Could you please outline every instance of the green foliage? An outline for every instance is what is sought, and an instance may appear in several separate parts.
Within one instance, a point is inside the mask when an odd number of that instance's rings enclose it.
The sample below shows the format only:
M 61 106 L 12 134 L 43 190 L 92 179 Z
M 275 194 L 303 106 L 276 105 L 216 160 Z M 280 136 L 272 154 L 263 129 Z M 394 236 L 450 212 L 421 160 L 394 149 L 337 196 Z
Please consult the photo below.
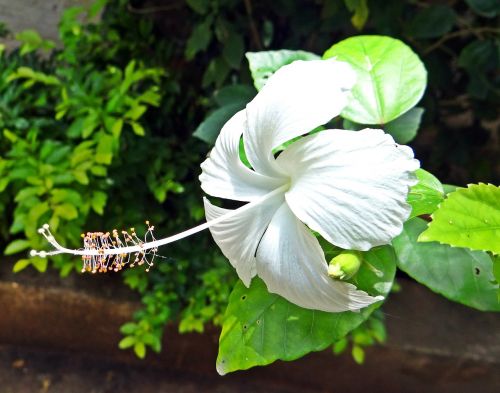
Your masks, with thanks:
M 423 95 L 426 85 L 427 74 L 425 68 L 416 54 L 407 46 L 400 41 L 389 37 L 377 36 L 359 36 L 346 39 L 332 46 L 323 56 L 326 59 L 334 57 L 347 62 L 353 67 L 357 74 L 358 79 L 352 93 L 354 98 L 342 112 L 342 117 L 361 124 L 385 124 L 397 118 L 416 105 Z
M 271 363 L 278 359 L 285 360 L 294 360 L 309 352 L 322 350 L 340 339 L 363 322 L 380 304 L 373 305 L 358 312 L 328 313 L 301 308 L 287 301 L 278 295 L 269 293 L 262 280 L 254 278 L 248 289 L 239 281 L 230 296 L 219 344 L 219 353 L 217 361 L 217 370 L 221 375 L 234 371 Z M 391 288 L 395 272 L 395 257 L 391 247 L 379 247 L 363 254 L 364 262 L 353 281 L 357 287 L 373 295 L 387 295 Z
M 365 359 L 365 353 L 364 348 L 366 347 L 385 343 L 387 334 L 384 322 L 384 314 L 379 308 L 371 314 L 369 318 L 353 330 L 346 336 L 342 338 L 333 344 L 332 348 L 333 354 L 338 355 L 344 353 L 351 344 L 351 355 L 357 364 L 363 364 Z
M 478 251 L 472 251 L 462 248 L 457 248 L 435 242 L 429 243 L 423 243 L 417 242 L 418 237 L 426 229 L 426 222 L 418 218 L 414 218 L 406 223 L 402 234 L 392 241 L 397 255 L 398 267 L 416 280 L 438 293 L 452 300 L 483 311 L 500 311 L 500 303 L 497 297 L 498 285 L 494 280 L 491 260 L 487 253 Z
M 129 14 L 126 0 L 117 0 L 104 12 L 102 22 L 91 22 L 105 2 L 95 3 L 90 11 L 78 6 L 67 10 L 60 25 L 61 46 L 48 57 L 38 54 L 48 46 L 38 41 L 34 32 L 18 36 L 24 40 L 21 50 L 0 56 L 0 213 L 7 218 L 0 223 L 0 234 L 7 254 L 25 253 L 29 248 L 46 249 L 46 243 L 37 232 L 38 227 L 48 221 L 61 244 L 80 248 L 80 234 L 85 228 L 108 229 L 134 226 L 148 218 L 165 233 L 173 233 L 204 218 L 198 180 L 198 166 L 208 148 L 188 137 L 195 126 L 194 118 L 199 109 L 192 106 L 197 85 L 181 91 L 178 86 L 184 75 L 167 71 L 173 55 L 169 41 L 153 38 L 153 21 Z M 148 275 L 142 270 L 130 270 L 124 274 L 125 283 L 141 294 L 143 307 L 123 331 L 126 340 L 119 346 L 131 348 L 142 358 L 149 348 L 159 352 L 164 326 L 169 321 L 180 321 L 185 331 L 202 330 L 205 324 L 220 321 L 235 273 L 227 267 L 221 268 L 221 259 L 209 236 L 199 235 L 195 243 L 171 247 L 168 252 L 171 259 L 161 259 L 155 271 Z M 21 258 L 13 267 L 15 272 L 31 267 L 43 272 L 50 266 L 57 268 L 63 276 L 81 270 L 81 260 L 57 256 L 49 260 L 41 258 Z M 220 103 L 228 103 L 231 97 L 221 91 Z M 151 55 L 152 44 L 158 54 Z M 170 115 L 177 110 L 178 116 Z
M 431 214 L 436 210 L 444 198 L 445 193 L 442 185 L 437 178 L 430 173 L 422 169 L 418 169 L 415 173 L 419 182 L 411 188 L 408 197 L 408 202 L 412 208 L 410 218 L 426 214 Z
M 223 126 L 234 114 L 243 109 L 250 100 L 255 96 L 255 92 L 252 87 L 244 85 L 228 85 L 221 89 L 216 91 L 213 98 L 219 108 L 212 112 L 208 116 L 197 128 L 193 134 L 196 137 L 210 144 L 214 143 L 219 133 Z
M 54 42 L 47 40 L 42 39 L 38 32 L 34 30 L 26 30 L 16 34 L 15 38 L 22 43 L 20 50 L 20 54 L 24 55 L 30 52 L 41 49 L 42 50 L 48 51 L 52 50 L 55 46 Z
M 433 221 L 429 224 L 429 228 L 420 235 L 419 241 L 436 241 L 458 247 L 465 247 L 475 250 L 481 250 L 490 251 L 496 254 L 500 254 L 500 187 L 489 184 L 480 184 L 476 185 L 469 185 L 467 189 L 459 189 L 449 194 L 447 198 L 432 215 Z

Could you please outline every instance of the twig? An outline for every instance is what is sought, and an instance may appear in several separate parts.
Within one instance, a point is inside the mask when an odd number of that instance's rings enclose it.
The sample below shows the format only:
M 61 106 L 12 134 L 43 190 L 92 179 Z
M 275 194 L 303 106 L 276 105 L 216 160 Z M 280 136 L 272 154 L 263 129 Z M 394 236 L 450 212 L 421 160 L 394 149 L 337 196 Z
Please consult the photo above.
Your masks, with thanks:
M 476 28 L 452 32 L 443 36 L 437 41 L 433 44 L 424 50 L 424 55 L 425 55 L 440 47 L 446 42 L 454 38 L 461 37 L 473 34 L 476 35 L 482 33 L 489 33 L 487 32 L 496 33 L 500 33 L 500 29 L 491 27 L 480 27 Z
M 254 42 L 255 48 L 259 50 L 262 50 L 262 46 L 260 36 L 254 20 L 253 15 L 251 0 L 244 0 L 245 7 L 250 27 L 252 38 Z

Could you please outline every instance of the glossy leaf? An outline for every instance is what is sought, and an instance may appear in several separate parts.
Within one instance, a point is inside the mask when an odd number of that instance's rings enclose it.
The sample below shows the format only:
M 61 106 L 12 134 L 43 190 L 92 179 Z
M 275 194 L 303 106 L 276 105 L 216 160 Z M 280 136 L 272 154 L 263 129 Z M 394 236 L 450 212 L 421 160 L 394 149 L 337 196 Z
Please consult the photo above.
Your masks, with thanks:
M 407 201 L 412 206 L 412 210 L 410 218 L 425 214 L 431 214 L 436 210 L 439 204 L 443 201 L 445 194 L 443 187 L 439 180 L 432 174 L 422 169 L 418 169 L 415 173 L 419 181 L 415 186 L 411 187 Z
M 416 240 L 426 227 L 425 221 L 419 218 L 414 218 L 406 223 L 402 234 L 392 241 L 398 258 L 398 267 L 419 282 L 436 292 L 452 300 L 480 310 L 489 311 L 500 311 L 500 304 L 497 298 L 498 285 L 493 282 L 494 278 L 492 270 L 492 263 L 490 258 L 485 252 L 473 251 L 462 248 L 457 248 L 437 243 L 421 243 Z
M 465 189 L 461 189 L 449 194 L 447 199 L 442 203 L 432 216 L 433 220 L 426 231 L 419 237 L 419 241 L 435 241 L 459 247 L 467 247 L 474 250 L 485 250 L 500 254 L 500 187 L 489 184 L 480 183 L 476 185 L 470 185 Z
M 353 67 L 357 74 L 358 80 L 352 91 L 353 98 L 341 114 L 345 118 L 360 124 L 385 124 L 397 118 L 415 106 L 421 98 L 426 87 L 427 73 L 424 66 L 417 55 L 406 45 L 399 40 L 383 36 L 355 36 L 342 41 L 332 46 L 324 55 L 325 59 L 334 57 L 347 62 Z
M 320 59 L 318 55 L 308 52 L 299 50 L 295 51 L 289 50 L 280 50 L 276 51 L 249 52 L 245 54 L 249 62 L 250 69 L 254 82 L 255 87 L 259 90 L 264 86 L 270 76 L 276 71 L 283 66 L 291 63 L 297 60 L 315 60 Z
M 329 313 L 301 308 L 287 301 L 278 295 L 269 293 L 263 281 L 255 277 L 248 289 L 239 281 L 230 296 L 219 344 L 219 353 L 217 361 L 217 370 L 221 375 L 234 371 L 271 363 L 277 360 L 294 360 L 312 351 L 319 351 L 333 344 L 365 320 L 380 303 L 374 305 L 357 312 Z M 377 248 L 363 254 L 364 262 L 353 282 L 360 288 L 373 295 L 379 294 L 387 295 L 394 279 L 395 269 L 395 258 L 391 246 Z

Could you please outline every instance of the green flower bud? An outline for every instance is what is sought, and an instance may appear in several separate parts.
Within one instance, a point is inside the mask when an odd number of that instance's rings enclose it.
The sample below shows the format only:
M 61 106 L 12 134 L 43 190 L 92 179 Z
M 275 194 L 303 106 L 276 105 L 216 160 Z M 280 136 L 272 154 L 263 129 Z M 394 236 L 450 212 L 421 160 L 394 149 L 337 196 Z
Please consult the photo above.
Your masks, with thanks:
M 328 267 L 328 272 L 329 276 L 335 279 L 345 280 L 349 279 L 355 275 L 358 271 L 361 265 L 362 261 L 362 256 L 360 252 L 347 250 L 342 252 L 331 260 Z

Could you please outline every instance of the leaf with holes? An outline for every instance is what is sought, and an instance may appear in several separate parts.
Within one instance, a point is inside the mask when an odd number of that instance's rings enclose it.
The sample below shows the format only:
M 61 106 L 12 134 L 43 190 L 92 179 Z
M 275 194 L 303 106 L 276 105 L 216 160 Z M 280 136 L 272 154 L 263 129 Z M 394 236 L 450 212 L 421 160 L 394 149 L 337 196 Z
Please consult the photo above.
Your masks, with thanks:
M 397 118 L 415 106 L 421 98 L 425 90 L 427 79 L 427 72 L 419 58 L 409 47 L 399 40 L 382 36 L 355 36 L 339 42 L 326 51 L 323 57 L 326 59 L 335 57 L 339 60 L 348 62 L 356 71 L 358 79 L 352 91 L 353 98 L 341 114 L 345 118 L 360 124 L 385 124 Z
M 458 247 L 467 247 L 474 250 L 486 250 L 500 255 L 500 187 L 489 184 L 479 183 L 481 184 L 473 184 L 449 194 L 447 198 L 432 215 L 433 219 L 427 230 L 420 235 L 419 242 L 436 241 Z
M 437 243 L 417 243 L 417 238 L 426 227 L 425 221 L 419 218 L 414 218 L 406 223 L 402 234 L 392 241 L 395 249 L 398 261 L 398 267 L 419 282 L 436 292 L 452 300 L 483 311 L 500 311 L 500 303 L 497 298 L 498 285 L 494 283 L 494 279 L 492 261 L 486 252 L 474 251 L 463 248 L 457 248 Z
M 217 369 L 220 374 L 225 374 L 233 371 L 247 369 L 255 366 L 269 364 L 279 359 L 288 361 L 296 359 L 310 352 L 323 350 L 337 341 L 365 320 L 381 303 L 376 304 L 357 312 L 329 313 L 301 308 L 276 295 L 268 292 L 263 281 L 256 277 L 248 289 L 241 282 L 237 283 L 231 294 L 226 312 L 219 344 L 219 352 L 217 362 Z M 390 246 L 376 248 L 363 254 L 364 261 L 353 283 L 359 288 L 373 295 L 387 295 L 393 283 L 395 272 L 395 254 Z

